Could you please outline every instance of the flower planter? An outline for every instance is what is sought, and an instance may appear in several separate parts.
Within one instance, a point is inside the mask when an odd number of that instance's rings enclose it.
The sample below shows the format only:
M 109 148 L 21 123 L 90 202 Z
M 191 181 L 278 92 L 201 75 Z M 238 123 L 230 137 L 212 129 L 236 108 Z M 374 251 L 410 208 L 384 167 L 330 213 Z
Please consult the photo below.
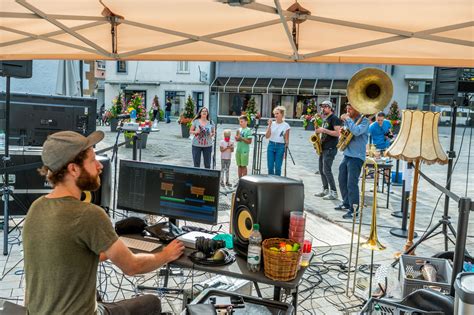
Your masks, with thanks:
M 185 138 L 189 138 L 190 134 L 190 127 L 187 126 L 187 124 L 182 124 L 180 125 L 181 127 L 182 137 Z
M 112 132 L 116 132 L 117 130 L 119 120 L 116 118 L 111 118 L 110 121 L 110 131 Z
M 146 147 L 148 135 L 148 133 L 143 133 L 140 135 L 141 139 L 139 142 L 141 145 L 141 149 L 145 149 Z M 128 142 L 125 146 L 127 148 L 133 148 L 133 140 L 132 142 Z M 124 134 L 125 141 L 127 141 L 129 138 Z M 140 147 L 137 148 L 140 149 Z

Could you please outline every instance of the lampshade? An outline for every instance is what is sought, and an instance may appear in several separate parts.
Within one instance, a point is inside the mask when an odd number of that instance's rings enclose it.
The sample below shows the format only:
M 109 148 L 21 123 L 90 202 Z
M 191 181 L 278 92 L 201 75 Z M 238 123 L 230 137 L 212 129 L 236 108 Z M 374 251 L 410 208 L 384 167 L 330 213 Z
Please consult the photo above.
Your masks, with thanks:
M 403 110 L 402 115 L 402 122 L 400 131 L 396 139 L 384 154 L 395 159 L 400 159 L 409 162 L 420 160 L 428 164 L 435 164 L 433 163 L 445 164 L 448 162 L 448 158 L 439 142 L 438 125 L 440 113 L 414 110 Z

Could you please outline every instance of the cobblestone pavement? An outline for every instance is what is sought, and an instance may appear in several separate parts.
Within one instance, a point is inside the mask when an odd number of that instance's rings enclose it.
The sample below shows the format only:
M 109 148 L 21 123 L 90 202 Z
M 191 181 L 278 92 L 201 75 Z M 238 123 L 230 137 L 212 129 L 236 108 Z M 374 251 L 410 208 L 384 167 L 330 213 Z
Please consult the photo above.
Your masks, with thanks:
M 337 232 L 341 227 L 349 232 L 353 222 L 341 219 L 343 213 L 333 210 L 338 201 L 326 201 L 313 195 L 320 190 L 321 184 L 320 176 L 314 173 L 318 167 L 316 155 L 309 141 L 311 132 L 293 126 L 290 137 L 290 148 L 295 164 L 288 160 L 287 167 L 287 176 L 302 180 L 305 186 L 305 209 L 308 213 L 307 231 L 319 242 L 315 249 L 314 268 L 307 272 L 318 279 L 307 277 L 299 290 L 301 306 L 298 313 L 313 314 L 340 314 L 343 307 L 360 304 L 357 298 L 348 298 L 341 293 L 345 286 L 345 274 L 341 276 L 341 272 L 330 268 L 324 273 L 318 268 L 333 259 L 344 263 L 349 252 L 350 234 Z M 160 130 L 149 135 L 146 149 L 142 150 L 142 160 L 186 166 L 192 166 L 191 147 L 190 140 L 181 137 L 180 126 L 174 121 L 169 124 L 161 123 L 157 126 Z M 393 227 L 401 227 L 401 219 L 392 216 L 391 212 L 400 210 L 401 186 L 391 186 L 389 209 L 385 208 L 387 193 L 378 193 L 377 225 L 379 241 L 387 247 L 385 251 L 376 252 L 374 256 L 376 263 L 386 265 L 393 261 L 393 254 L 403 248 L 405 239 L 392 236 L 389 231 Z M 13 232 L 10 237 L 10 256 L 0 256 L 0 298 L 8 298 L 22 305 L 24 283 L 21 245 L 19 241 L 21 237 L 18 232 Z M 473 172 L 467 173 L 469 146 L 474 153 L 474 145 L 469 142 L 470 129 L 466 129 L 462 138 L 463 128 L 458 128 L 455 149 L 459 157 L 452 178 L 452 191 L 460 196 L 474 197 Z M 416 230 L 420 236 L 430 224 L 435 224 L 442 216 L 444 205 L 444 195 L 440 200 L 435 212 L 433 210 L 439 198 L 439 192 L 421 178 L 419 186 L 416 220 Z M 135 279 L 118 290 L 112 279 L 106 291 L 107 300 L 132 296 L 134 283 L 157 285 L 157 280 L 150 280 L 153 276 Z M 444 250 L 444 239 L 441 234 L 422 243 L 416 251 L 417 255 L 428 256 Z M 437 182 L 444 185 L 446 178 L 447 166 L 433 165 L 422 165 L 422 171 Z M 371 217 L 369 213 L 372 203 L 371 192 L 367 192 L 367 205 L 364 211 L 362 235 L 368 237 Z M 219 215 L 219 222 L 228 227 L 230 212 L 230 194 L 221 198 L 225 208 Z M 177 313 L 180 308 L 180 299 L 163 297 L 164 309 Z M 474 253 L 474 215 L 470 215 L 467 250 Z M 98 149 L 109 147 L 114 143 L 116 134 L 108 131 L 108 127 L 97 127 L 106 132 L 106 139 L 98 145 Z M 440 130 L 440 140 L 446 151 L 449 146 L 449 128 L 443 127 Z M 454 228 L 457 229 L 457 208 L 455 203 L 451 201 L 449 210 Z M 171 285 L 189 287 L 186 271 L 184 277 L 176 277 Z M 222 137 L 223 130 L 228 128 L 235 131 L 238 126 L 218 124 L 218 142 Z M 132 158 L 132 150 L 121 147 L 119 151 L 119 158 Z M 333 170 L 336 180 L 342 156 L 339 152 L 334 163 Z M 231 166 L 231 180 L 237 183 L 237 168 L 233 159 Z M 370 251 L 361 250 L 361 263 L 369 263 Z M 195 284 L 212 276 L 192 273 Z M 263 146 L 262 173 L 266 173 L 266 141 Z M 271 287 L 261 287 L 264 297 L 272 297 Z M 220 168 L 219 152 L 216 161 L 216 168 Z M 371 189 L 373 180 L 368 180 L 367 186 Z M 453 250 L 454 246 L 449 243 L 449 249 Z M 466 195 L 466 180 L 469 185 Z M 458 150 L 462 142 L 462 151 Z M 106 273 L 110 276 L 111 271 Z

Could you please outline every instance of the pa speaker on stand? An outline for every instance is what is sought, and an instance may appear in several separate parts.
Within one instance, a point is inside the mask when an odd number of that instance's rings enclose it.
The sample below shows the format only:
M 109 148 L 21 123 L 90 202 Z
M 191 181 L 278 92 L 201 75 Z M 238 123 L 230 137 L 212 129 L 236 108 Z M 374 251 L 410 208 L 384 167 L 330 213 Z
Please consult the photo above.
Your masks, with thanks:
M 302 211 L 304 207 L 304 187 L 303 182 L 289 178 L 271 175 L 249 175 L 241 178 L 236 192 L 231 215 L 231 226 L 234 244 L 234 250 L 240 255 L 247 256 L 248 242 L 254 223 L 258 223 L 263 239 L 277 237 L 288 238 L 290 211 Z

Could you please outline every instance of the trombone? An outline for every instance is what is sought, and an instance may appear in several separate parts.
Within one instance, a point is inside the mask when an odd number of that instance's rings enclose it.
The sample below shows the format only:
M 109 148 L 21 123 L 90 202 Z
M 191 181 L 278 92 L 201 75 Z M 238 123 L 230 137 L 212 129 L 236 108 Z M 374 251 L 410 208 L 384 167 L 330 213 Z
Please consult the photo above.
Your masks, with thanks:
M 378 175 L 378 166 L 374 158 L 368 157 L 362 166 L 363 172 L 361 192 L 361 199 L 359 209 L 359 221 L 357 241 L 355 253 L 355 259 L 352 292 L 352 296 L 355 293 L 359 254 L 360 247 L 371 250 L 371 259 L 369 283 L 369 298 L 371 298 L 373 270 L 373 263 L 374 251 L 384 250 L 386 247 L 379 242 L 377 232 L 377 222 L 376 218 L 377 214 L 377 197 Z M 365 243 L 361 244 L 361 237 L 362 217 L 365 200 L 366 179 L 369 171 L 369 165 L 373 165 L 374 171 L 374 187 L 373 191 L 372 214 L 369 238 Z M 349 255 L 348 269 L 348 273 L 346 287 L 346 295 L 349 296 L 350 272 L 351 272 L 354 241 L 354 235 L 356 223 L 356 214 L 353 215 L 352 230 L 351 243 Z

